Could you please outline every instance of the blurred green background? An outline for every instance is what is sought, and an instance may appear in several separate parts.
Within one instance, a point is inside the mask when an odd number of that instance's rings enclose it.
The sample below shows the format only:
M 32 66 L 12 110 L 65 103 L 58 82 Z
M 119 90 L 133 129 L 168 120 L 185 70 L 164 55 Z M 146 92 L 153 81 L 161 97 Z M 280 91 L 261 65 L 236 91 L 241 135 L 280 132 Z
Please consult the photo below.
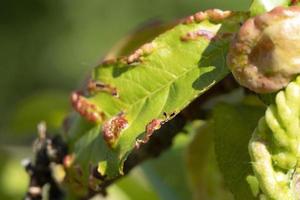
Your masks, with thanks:
M 114 44 L 139 26 L 152 20 L 159 20 L 168 22 L 208 8 L 215 8 L 238 10 L 246 10 L 249 6 L 251 0 L 118 0 L 1 0 L 0 13 L 0 57 L 1 61 L 0 74 L 0 110 L 1 114 L 0 127 L 0 199 L 20 199 L 25 191 L 27 183 L 27 177 L 20 164 L 21 159 L 30 156 L 30 146 L 35 135 L 36 124 L 43 119 L 47 122 L 49 130 L 53 133 L 58 133 L 62 119 L 70 111 L 69 100 L 69 95 L 72 90 L 78 88 L 92 67 L 98 63 Z M 136 193 L 134 189 L 137 182 L 149 195 L 149 199 L 161 198 L 165 197 L 148 182 L 144 171 L 137 169 L 117 187 L 112 189 L 123 195 L 125 199 L 137 199 L 130 193 Z

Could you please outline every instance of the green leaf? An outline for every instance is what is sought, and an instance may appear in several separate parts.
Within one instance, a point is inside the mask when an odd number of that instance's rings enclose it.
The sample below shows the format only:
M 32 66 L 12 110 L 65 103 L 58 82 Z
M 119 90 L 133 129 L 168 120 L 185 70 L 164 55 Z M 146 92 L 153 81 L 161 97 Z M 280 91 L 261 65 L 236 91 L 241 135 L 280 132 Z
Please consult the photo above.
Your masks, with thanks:
M 300 75 L 295 80 L 289 83 L 285 89 L 278 92 L 272 104 L 268 106 L 264 116 L 260 119 L 249 143 L 249 150 L 251 157 L 251 162 L 263 196 L 267 199 L 272 199 L 277 200 L 286 199 L 290 200 L 299 199 L 299 189 L 297 185 L 299 181 L 299 170 L 298 166 L 299 160 L 299 135 L 300 129 L 299 125 L 300 107 Z
M 67 93 L 60 91 L 43 91 L 45 92 L 40 92 L 30 96 L 26 98 L 21 101 L 15 106 L 15 110 L 12 114 L 9 127 L 11 127 L 10 133 L 16 133 L 12 136 L 16 136 L 16 134 L 21 134 L 32 133 L 32 130 L 36 130 L 36 125 L 42 120 L 46 122 L 48 130 L 53 131 L 57 131 L 60 127 L 62 123 L 64 118 L 68 112 L 70 107 L 69 105 Z
M 142 197 L 146 200 L 158 200 L 159 198 L 157 194 L 149 181 L 146 176 L 145 173 L 141 167 L 138 167 L 134 169 L 128 175 L 118 181 L 116 184 L 119 188 L 123 190 L 123 192 L 127 194 L 130 198 L 131 199 L 139 199 Z M 109 193 L 108 196 L 110 195 Z
M 260 117 L 263 115 L 264 111 L 263 107 L 239 105 L 221 104 L 214 109 L 213 115 L 215 130 L 215 150 L 220 169 L 224 177 L 226 185 L 232 192 L 237 200 L 246 200 L 255 199 L 251 192 L 250 187 L 247 182 L 247 177 L 253 173 L 251 168 L 250 157 L 248 151 L 248 143 Z
M 232 194 L 224 186 L 224 180 L 222 175 L 217 165 L 216 157 L 215 155 L 213 139 L 214 137 L 214 129 L 211 122 L 206 122 L 197 121 L 193 122 L 195 134 L 188 146 L 186 154 L 187 172 L 189 176 L 190 184 L 193 190 L 193 199 L 210 200 L 232 200 L 233 198 Z
M 288 6 L 290 4 L 291 0 L 253 0 L 253 1 L 250 7 L 250 12 L 251 16 L 255 16 L 269 11 L 278 6 Z
M 31 149 L 26 147 L 18 146 L 2 145 L 0 148 L 1 157 L 0 160 L 1 165 L 0 168 L 0 199 L 21 199 L 24 195 L 26 191 L 29 180 L 28 175 L 21 164 L 21 160 L 26 156 L 30 155 Z
M 93 92 L 84 100 L 84 104 L 91 106 L 96 109 L 97 113 L 102 112 L 107 124 L 109 120 L 123 112 L 122 116 L 128 123 L 126 127 L 117 133 L 113 141 L 108 141 L 103 139 L 102 121 L 99 115 L 96 121 L 101 123 L 87 123 L 84 117 L 90 119 L 90 107 L 86 108 L 82 113 L 83 118 L 77 119 L 68 135 L 71 145 L 74 149 L 78 161 L 84 166 L 88 156 L 90 164 L 100 164 L 100 172 L 109 179 L 123 174 L 123 164 L 129 154 L 135 146 L 136 140 L 144 138 L 146 126 L 154 119 L 167 120 L 164 113 L 168 115 L 177 114 L 194 99 L 202 94 L 229 73 L 225 63 L 226 52 L 230 37 L 222 37 L 236 32 L 239 27 L 239 23 L 244 20 L 246 14 L 236 13 L 221 22 L 207 20 L 197 23 L 180 24 L 153 40 L 151 44 L 152 49 L 142 50 L 148 52 L 132 62 L 127 59 L 120 59 L 113 63 L 103 64 L 95 68 L 91 77 L 92 81 L 102 82 L 102 91 Z M 200 30 L 207 34 L 185 41 L 187 34 L 195 34 Z M 85 109 L 81 107 L 81 101 L 76 109 Z M 217 35 L 211 41 L 209 37 L 213 35 Z
M 172 200 L 191 199 L 191 191 L 188 184 L 187 179 L 187 170 L 185 163 L 185 156 L 184 152 L 189 141 L 189 135 L 181 133 L 175 137 L 171 148 L 166 152 L 156 159 L 148 161 L 142 164 L 142 169 L 143 169 L 148 181 L 152 184 L 154 189 L 161 199 L 168 200 Z

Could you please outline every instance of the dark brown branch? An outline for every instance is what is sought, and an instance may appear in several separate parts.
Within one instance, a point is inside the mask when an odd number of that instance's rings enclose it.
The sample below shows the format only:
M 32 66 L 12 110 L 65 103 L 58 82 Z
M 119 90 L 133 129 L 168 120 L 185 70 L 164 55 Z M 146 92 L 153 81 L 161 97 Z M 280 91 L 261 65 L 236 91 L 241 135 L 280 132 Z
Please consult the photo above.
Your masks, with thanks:
M 43 200 L 43 194 L 44 186 L 47 185 L 49 186 L 48 197 L 49 200 L 58 200 L 63 199 L 63 194 L 58 185 L 52 176 L 52 173 L 50 168 L 50 164 L 53 163 L 61 164 L 65 155 L 67 154 L 67 147 L 58 134 L 54 137 L 47 136 L 46 131 L 46 126 L 42 123 L 38 127 L 39 135 L 38 139 L 34 143 L 34 150 L 35 154 L 34 157 L 34 161 L 26 160 L 23 163 L 24 167 L 30 178 L 30 180 L 27 192 L 24 198 L 26 200 Z

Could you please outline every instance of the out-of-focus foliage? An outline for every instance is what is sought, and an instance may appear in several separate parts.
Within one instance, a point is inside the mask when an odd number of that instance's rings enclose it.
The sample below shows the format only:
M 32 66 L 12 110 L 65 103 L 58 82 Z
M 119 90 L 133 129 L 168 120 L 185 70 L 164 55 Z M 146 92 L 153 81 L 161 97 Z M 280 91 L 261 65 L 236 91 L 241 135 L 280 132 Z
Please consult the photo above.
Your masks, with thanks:
M 216 155 L 220 169 L 224 177 L 226 186 L 233 192 L 236 199 L 250 200 L 255 199 L 251 191 L 247 181 L 247 177 L 252 174 L 252 170 L 250 161 L 250 157 L 248 153 L 248 143 L 260 117 L 263 115 L 264 107 L 258 106 L 247 106 L 242 104 L 238 105 L 222 104 L 215 107 L 213 116 L 215 137 L 215 147 Z
M 21 199 L 24 195 L 29 178 L 21 165 L 20 160 L 30 153 L 30 149 L 16 146 L 4 146 L 0 148 L 0 155 L 1 153 L 0 162 L 0 199 Z
M 237 5 L 236 0 L 156 0 L 150 4 L 148 0 L 128 0 L 124 1 L 110 0 L 93 0 L 89 1 L 79 0 L 68 1 L 64 0 L 2 0 L 0 8 L 0 57 L 1 61 L 0 74 L 0 87 L 1 91 L 0 106 L 1 117 L 0 124 L 0 145 L 13 146 L 14 152 L 5 151 L 7 156 L 1 156 L 0 177 L 0 199 L 20 199 L 27 183 L 25 177 L 21 179 L 22 169 L 20 165 L 20 159 L 29 156 L 29 148 L 26 152 L 21 148 L 17 148 L 14 144 L 29 146 L 35 133 L 36 121 L 45 120 L 53 132 L 58 130 L 63 115 L 69 109 L 68 98 L 71 89 L 78 88 L 88 72 L 117 41 L 141 24 L 152 19 L 156 19 L 164 21 L 169 21 L 194 13 L 199 10 L 215 7 L 223 9 L 244 10 L 249 7 L 250 1 L 246 0 L 240 1 Z M 7 188 L 11 186 L 20 187 L 13 192 Z M 118 191 L 130 190 L 119 185 Z M 137 199 L 136 196 L 131 198 L 132 194 L 124 192 L 128 195 L 128 199 Z M 131 177 L 136 177 L 134 172 Z
M 192 125 L 192 130 L 191 141 L 187 148 L 186 153 L 187 172 L 189 176 L 189 182 L 191 186 L 193 193 L 193 199 L 198 200 L 233 200 L 233 196 L 226 187 L 222 174 L 220 172 L 217 162 L 214 147 L 214 128 L 212 122 L 195 121 Z
M 192 190 L 189 186 L 187 173 L 188 169 L 185 163 L 185 151 L 189 141 L 190 141 L 190 136 L 183 133 L 181 133 L 174 138 L 173 145 L 168 151 L 163 153 L 159 158 L 145 162 L 142 167 L 148 179 L 161 199 L 172 200 L 191 199 L 192 195 Z M 175 166 L 169 164 L 174 162 Z
M 68 113 L 69 103 L 69 96 L 62 92 L 50 91 L 46 91 L 44 92 L 39 92 L 30 96 L 30 97 L 24 99 L 15 106 L 15 112 L 11 113 L 12 120 L 9 128 L 12 128 L 8 131 L 18 134 L 27 134 L 31 132 L 36 129 L 36 125 L 43 119 L 47 124 L 47 128 L 50 132 L 55 131 L 60 127 L 61 127 L 63 119 L 65 118 Z

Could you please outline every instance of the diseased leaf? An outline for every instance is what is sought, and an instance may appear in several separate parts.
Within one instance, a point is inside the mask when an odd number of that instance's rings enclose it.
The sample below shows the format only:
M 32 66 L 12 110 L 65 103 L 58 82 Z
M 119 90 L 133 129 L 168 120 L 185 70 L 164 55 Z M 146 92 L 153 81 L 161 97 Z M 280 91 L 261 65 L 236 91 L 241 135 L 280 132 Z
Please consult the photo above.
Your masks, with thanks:
M 299 158 L 299 135 L 300 129 L 299 125 L 300 107 L 299 103 L 300 99 L 300 75 L 294 81 L 290 82 L 286 88 L 277 93 L 274 98 L 273 103 L 268 106 L 264 115 L 259 121 L 250 141 L 249 142 L 249 152 L 251 157 L 251 161 L 254 173 L 262 193 L 261 196 L 267 199 L 279 200 L 284 199 L 294 200 L 299 199 L 299 189 L 298 185 L 299 181 L 299 172 L 298 168 Z
M 111 179 L 123 174 L 123 164 L 127 157 L 133 149 L 149 140 L 152 133 L 182 110 L 194 99 L 203 93 L 229 73 L 225 63 L 225 58 L 228 44 L 232 35 L 238 28 L 240 22 L 244 20 L 246 14 L 238 13 L 222 12 L 218 10 L 211 10 L 206 13 L 207 17 L 199 22 L 199 15 L 191 17 L 184 24 L 180 24 L 155 39 L 130 55 L 128 57 L 106 62 L 95 68 L 88 84 L 89 92 L 85 98 L 78 93 L 72 95 L 73 106 L 83 117 L 77 117 L 68 134 L 69 141 L 74 150 L 76 159 L 85 167 L 82 171 L 88 171 L 88 167 L 99 163 L 98 172 L 106 179 Z
M 224 104 L 219 104 L 214 110 L 213 115 L 215 131 L 215 150 L 219 166 L 227 186 L 232 192 L 237 200 L 246 200 L 255 199 L 251 192 L 250 187 L 246 180 L 249 175 L 253 174 L 250 161 L 250 157 L 248 151 L 248 143 L 260 117 L 263 115 L 264 111 L 263 107 L 257 106 L 236 105 Z
M 255 16 L 269 11 L 278 6 L 288 6 L 291 2 L 291 0 L 253 0 L 253 1 L 250 7 L 250 12 L 251 16 Z
M 176 25 L 173 23 L 165 24 L 159 21 L 154 20 L 146 23 L 139 27 L 134 31 L 119 41 L 117 43 L 109 52 L 105 57 L 105 59 L 109 59 L 122 56 L 125 56 L 129 54 L 133 51 L 138 48 L 145 43 L 148 42 L 152 41 L 155 37 L 171 28 Z

